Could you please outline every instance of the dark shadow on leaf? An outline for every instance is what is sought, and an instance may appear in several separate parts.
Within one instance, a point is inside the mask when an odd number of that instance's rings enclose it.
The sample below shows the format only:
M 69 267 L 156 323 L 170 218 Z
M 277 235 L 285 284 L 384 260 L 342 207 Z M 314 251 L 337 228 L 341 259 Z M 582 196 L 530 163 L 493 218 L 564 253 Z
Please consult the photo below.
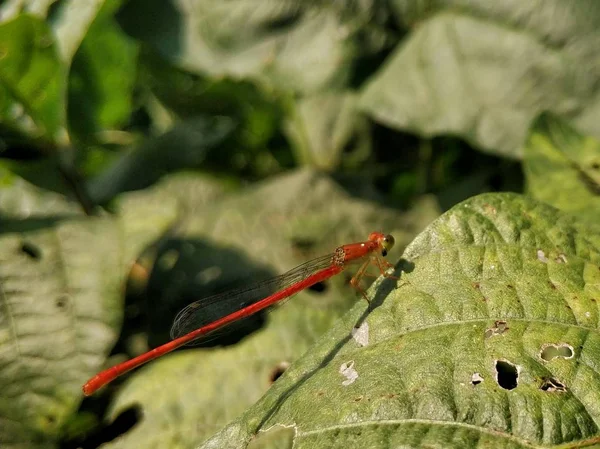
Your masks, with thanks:
M 170 340 L 169 333 L 174 319 L 178 312 L 193 301 L 272 277 L 275 273 L 263 266 L 258 265 L 242 253 L 228 248 L 216 247 L 204 241 L 191 239 L 169 238 L 159 243 L 143 295 L 127 299 L 127 308 L 133 307 L 140 311 L 132 323 L 125 323 L 123 339 L 136 332 L 147 323 L 149 346 L 155 347 Z M 195 346 L 233 345 L 249 334 L 261 328 L 265 321 L 264 314 L 259 313 L 246 319 L 237 321 L 220 331 L 215 332 Z M 219 314 L 227 312 L 221 308 Z
M 111 422 L 105 425 L 100 426 L 83 438 L 68 439 L 60 444 L 60 449 L 95 449 L 123 435 L 133 428 L 141 419 L 142 413 L 139 406 L 131 406 L 123 411 Z

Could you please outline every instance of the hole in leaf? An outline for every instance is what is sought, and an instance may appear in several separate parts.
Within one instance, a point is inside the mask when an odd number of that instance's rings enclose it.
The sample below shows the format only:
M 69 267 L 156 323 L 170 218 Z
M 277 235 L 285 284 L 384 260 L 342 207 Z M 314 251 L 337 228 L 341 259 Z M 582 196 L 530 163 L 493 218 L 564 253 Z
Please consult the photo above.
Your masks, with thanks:
M 476 372 L 472 374 L 471 383 L 473 385 L 477 385 L 481 383 L 484 379 L 481 375 L 480 373 Z
M 491 205 L 487 203 L 486 202 L 483 206 L 484 210 L 485 210 L 486 214 L 491 215 L 496 215 L 497 213 L 497 209 Z
M 325 292 L 328 288 L 326 284 L 323 282 L 319 282 L 309 287 L 309 291 L 310 290 L 317 293 L 321 293 Z
M 555 258 L 555 262 L 558 263 L 567 263 L 567 259 L 565 255 L 562 253 Z
M 347 140 L 344 144 L 342 148 L 341 154 L 345 156 L 350 156 L 354 153 L 357 148 L 357 143 L 358 145 L 359 141 L 360 136 L 355 132 L 349 136 Z M 359 144 L 358 147 L 360 148 Z
M 509 330 L 509 328 L 506 321 L 502 320 L 496 320 L 493 327 L 486 329 L 485 333 L 484 334 L 485 338 L 489 338 L 493 336 L 500 335 L 504 333 Z
M 270 376 L 270 379 L 271 383 L 275 382 L 278 378 L 282 376 L 285 371 L 286 371 L 288 367 L 289 369 L 290 363 L 286 361 L 281 361 L 275 368 L 272 372 Z
M 557 379 L 551 377 L 543 379 L 540 389 L 543 391 L 552 392 L 558 392 L 556 393 L 566 392 L 567 390 L 566 386 L 561 382 Z
M 556 358 L 563 357 L 561 358 L 569 359 L 574 356 L 574 352 L 572 346 L 565 343 L 559 344 L 549 344 L 543 345 L 540 354 L 541 358 L 546 361 L 550 361 Z
M 42 255 L 42 251 L 41 250 L 38 246 L 33 244 L 29 242 L 23 242 L 22 246 L 21 247 L 21 251 L 31 258 L 37 260 L 41 259 Z
M 342 382 L 342 386 L 348 386 L 356 381 L 359 376 L 357 371 L 354 368 L 354 361 L 352 360 L 342 364 L 339 369 L 339 373 L 347 379 Z
M 369 327 L 366 321 L 362 323 L 358 327 L 354 327 L 351 332 L 352 338 L 361 346 L 367 346 L 369 342 Z
M 56 416 L 52 415 L 47 415 L 46 418 L 47 423 L 51 425 L 55 423 L 56 421 Z
M 60 295 L 62 296 L 57 297 L 55 302 L 56 306 L 60 309 L 64 309 L 68 304 L 69 301 L 68 296 L 64 295 Z
M 496 360 L 497 381 L 499 386 L 507 390 L 511 390 L 517 387 L 518 381 L 518 375 L 519 375 L 517 366 L 507 361 L 503 360 Z

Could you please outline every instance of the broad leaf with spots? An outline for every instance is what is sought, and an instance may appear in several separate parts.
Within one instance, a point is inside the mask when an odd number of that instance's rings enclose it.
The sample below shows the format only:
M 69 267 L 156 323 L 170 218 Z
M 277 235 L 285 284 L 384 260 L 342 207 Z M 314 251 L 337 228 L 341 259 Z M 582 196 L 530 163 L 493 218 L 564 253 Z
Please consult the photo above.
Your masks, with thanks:
M 237 420 L 204 444 L 203 448 L 273 447 L 316 448 L 368 447 L 527 448 L 570 443 L 587 446 L 600 438 L 597 423 L 600 419 L 600 335 L 598 331 L 600 290 L 600 228 L 583 225 L 577 218 L 517 194 L 485 194 L 459 204 L 425 229 L 406 250 L 399 266 L 399 281 L 384 280 L 374 286 L 372 310 L 360 303 L 280 378 L 266 396 Z M 353 327 L 368 322 L 369 336 L 366 347 L 351 336 Z

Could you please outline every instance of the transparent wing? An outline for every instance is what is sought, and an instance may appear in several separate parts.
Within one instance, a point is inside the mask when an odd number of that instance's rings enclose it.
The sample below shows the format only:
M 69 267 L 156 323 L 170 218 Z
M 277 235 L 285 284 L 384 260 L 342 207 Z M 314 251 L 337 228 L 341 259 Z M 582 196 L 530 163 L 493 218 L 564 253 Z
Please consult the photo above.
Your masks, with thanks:
M 172 339 L 178 338 L 243 308 L 255 303 L 273 294 L 305 279 L 316 272 L 331 266 L 333 254 L 329 254 L 309 261 L 279 276 L 250 285 L 197 300 L 180 311 L 175 318 L 170 334 Z M 201 342 L 214 337 L 214 332 L 193 341 L 191 345 L 197 344 Z

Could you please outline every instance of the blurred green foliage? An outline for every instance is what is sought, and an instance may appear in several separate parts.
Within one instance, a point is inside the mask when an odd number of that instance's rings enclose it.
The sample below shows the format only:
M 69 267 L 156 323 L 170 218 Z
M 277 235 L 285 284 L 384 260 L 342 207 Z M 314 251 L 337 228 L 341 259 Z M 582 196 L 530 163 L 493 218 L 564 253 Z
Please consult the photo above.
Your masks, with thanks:
M 600 6 L 596 0 L 528 2 L 369 0 L 363 1 L 233 0 L 5 0 L 0 2 L 0 421 L 1 448 L 94 447 L 128 430 L 118 418 L 133 404 L 144 407 L 146 423 L 110 445 L 128 447 L 195 447 L 246 410 L 266 392 L 273 367 L 297 359 L 352 306 L 355 298 L 340 281 L 320 296 L 317 291 L 303 294 L 297 305 L 274 311 L 258 333 L 242 332 L 224 349 L 209 349 L 199 357 L 192 350 L 133 375 L 131 384 L 118 382 L 81 406 L 80 384 L 100 369 L 165 341 L 172 315 L 187 302 L 251 278 L 276 273 L 380 229 L 394 233 L 399 244 L 392 260 L 444 210 L 461 223 L 459 202 L 484 192 L 509 191 L 525 194 L 568 213 L 592 227 L 597 224 L 600 186 Z M 521 438 L 557 444 L 594 435 L 587 427 L 582 432 L 538 440 L 524 432 Z M 495 207 L 511 209 L 510 226 L 523 225 L 512 208 L 522 200 L 501 196 Z M 167 377 L 184 375 L 203 384 L 175 380 L 171 389 L 165 387 Z M 562 228 L 553 232 L 592 237 L 596 233 Z M 592 266 L 597 260 L 577 249 L 573 254 Z M 283 447 L 289 447 L 290 432 L 280 431 Z M 451 243 L 455 231 L 437 224 Z M 241 435 L 255 424 L 247 421 L 235 430 Z M 116 419 L 117 425 L 104 427 L 104 415 Z M 524 215 L 539 207 L 526 202 Z M 555 212 L 544 212 L 541 227 Z

